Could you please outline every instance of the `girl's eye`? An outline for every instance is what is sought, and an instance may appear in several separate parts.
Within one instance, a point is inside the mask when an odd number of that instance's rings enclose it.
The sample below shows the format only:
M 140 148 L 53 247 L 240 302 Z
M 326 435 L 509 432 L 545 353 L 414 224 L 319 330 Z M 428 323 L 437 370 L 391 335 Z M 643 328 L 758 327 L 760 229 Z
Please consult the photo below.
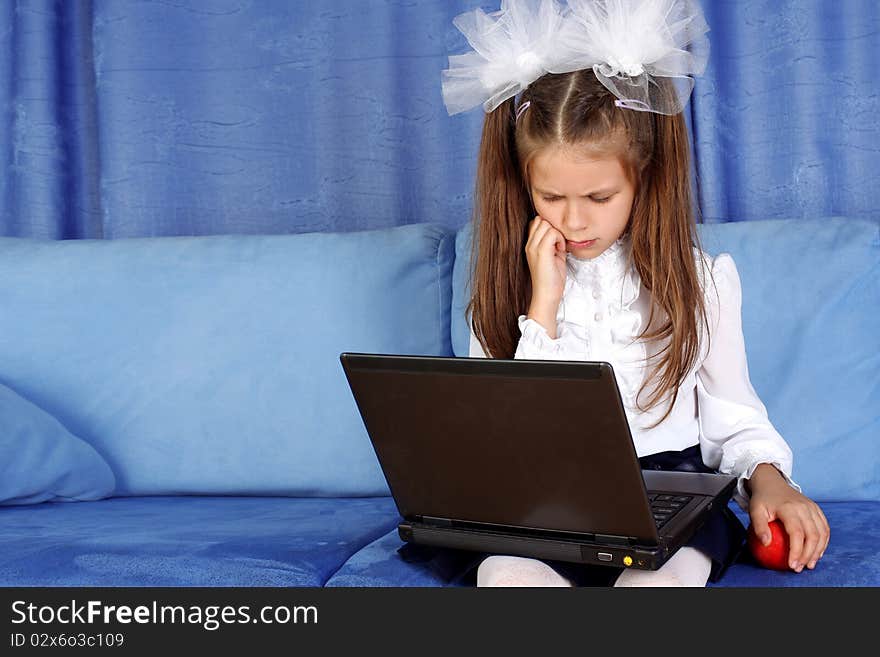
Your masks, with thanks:
M 543 196 L 545 202 L 554 202 L 560 200 L 561 197 L 557 196 Z M 606 203 L 611 200 L 612 196 L 611 196 L 600 199 L 591 198 L 594 202 L 601 203 Z

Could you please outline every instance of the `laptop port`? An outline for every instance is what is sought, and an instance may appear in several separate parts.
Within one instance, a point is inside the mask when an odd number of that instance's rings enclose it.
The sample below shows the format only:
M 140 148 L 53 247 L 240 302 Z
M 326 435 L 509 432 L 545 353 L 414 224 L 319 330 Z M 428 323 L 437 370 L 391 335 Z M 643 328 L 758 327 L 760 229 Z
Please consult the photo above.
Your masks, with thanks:
M 603 552 L 598 552 L 597 555 L 599 560 L 602 561 L 606 561 L 610 562 L 613 558 L 612 554 Z

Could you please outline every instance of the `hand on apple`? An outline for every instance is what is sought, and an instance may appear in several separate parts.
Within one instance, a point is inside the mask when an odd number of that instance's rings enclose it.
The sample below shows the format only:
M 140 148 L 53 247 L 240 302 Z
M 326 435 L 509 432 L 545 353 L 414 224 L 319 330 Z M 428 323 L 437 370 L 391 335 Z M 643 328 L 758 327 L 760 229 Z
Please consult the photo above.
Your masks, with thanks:
M 768 528 L 771 535 L 770 543 L 766 544 L 758 537 L 753 524 L 749 525 L 747 536 L 747 544 L 752 555 L 757 563 L 766 568 L 777 570 L 789 570 L 788 556 L 790 548 L 788 538 L 783 526 L 777 519 L 768 523 Z
M 824 554 L 830 539 L 830 528 L 820 507 L 790 485 L 772 464 L 761 463 L 748 481 L 751 496 L 749 504 L 750 523 L 748 544 L 757 561 L 769 568 L 785 569 L 786 565 L 791 569 L 799 573 L 806 567 L 812 570 Z

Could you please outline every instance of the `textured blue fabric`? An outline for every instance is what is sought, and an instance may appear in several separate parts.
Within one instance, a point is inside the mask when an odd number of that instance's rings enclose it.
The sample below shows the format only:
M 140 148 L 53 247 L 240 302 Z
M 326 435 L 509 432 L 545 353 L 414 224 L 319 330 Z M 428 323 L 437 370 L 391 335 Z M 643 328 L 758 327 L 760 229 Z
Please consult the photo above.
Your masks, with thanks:
M 72 432 L 95 447 L 116 473 L 118 495 L 192 493 L 305 495 L 387 495 L 389 491 L 338 360 L 342 351 L 451 355 L 449 315 L 454 234 L 441 227 L 421 224 L 364 232 L 261 236 L 229 236 L 55 241 L 0 237 L 0 379 L 54 415 Z
M 52 0 L 11 0 L 0 3 L 0 98 L 4 110 L 0 122 L 0 234 L 34 237 L 97 237 L 103 234 L 99 185 L 103 181 L 98 157 L 100 137 L 94 70 L 91 0 L 60 2 Z
M 63 238 L 235 233 L 280 233 L 362 229 L 428 221 L 458 228 L 470 212 L 482 115 L 480 109 L 449 117 L 441 99 L 440 74 L 451 56 L 465 51 L 468 43 L 451 22 L 456 14 L 479 7 L 494 12 L 498 0 L 387 1 L 301 0 L 140 2 L 136 0 L 12 0 L 0 3 L 0 101 L 6 110 L 0 122 L 0 234 Z M 744 0 L 704 2 L 711 49 L 706 71 L 698 78 L 685 114 L 693 136 L 698 200 L 707 219 L 730 221 L 832 215 L 873 217 L 880 202 L 876 173 L 880 169 L 877 53 L 880 49 L 880 6 L 873 0 L 790 2 Z
M 111 495 L 116 481 L 110 467 L 92 447 L 72 434 L 56 419 L 6 386 L 0 383 L 0 505 L 27 504 L 50 501 L 96 500 Z
M 719 581 L 707 586 L 880 586 L 880 550 L 876 538 L 876 527 L 880 521 L 880 502 L 832 502 L 821 505 L 831 528 L 831 540 L 824 556 L 813 570 L 804 569 L 801 573 L 773 571 L 757 566 L 745 549 L 739 560 L 730 567 Z M 462 581 L 447 582 L 425 564 L 404 562 L 396 550 L 403 544 L 395 528 L 357 552 L 326 582 L 325 586 L 368 586 L 372 587 L 403 586 L 463 586 Z M 732 503 L 728 506 L 735 512 L 746 527 L 749 523 L 748 516 Z
M 775 0 L 702 1 L 710 31 L 711 52 L 706 71 L 696 81 L 690 107 L 701 209 L 706 222 L 839 216 L 876 220 L 880 188 L 875 182 L 880 166 L 880 151 L 874 145 L 880 141 L 880 80 L 876 74 L 880 41 L 880 4 L 873 0 L 782 2 Z
M 17 0 L 0 5 L 0 101 L 8 109 L 0 123 L 0 234 L 51 238 L 110 237 L 232 233 L 282 233 L 366 229 L 429 221 L 455 226 L 468 211 L 481 119 L 478 113 L 452 119 L 447 114 L 440 95 L 440 75 L 449 54 L 462 50 L 467 43 L 451 23 L 455 15 L 478 5 L 472 0 L 425 2 L 283 0 L 146 3 L 135 0 Z
M 734 257 L 743 288 L 743 327 L 751 381 L 768 410 L 769 418 L 794 450 L 794 477 L 813 500 L 880 500 L 880 456 L 876 444 L 880 431 L 880 223 L 844 218 L 756 221 L 698 225 L 703 250 L 713 255 L 726 251 Z M 456 259 L 453 275 L 453 344 L 456 356 L 468 356 L 469 334 L 463 311 L 466 300 L 469 269 L 463 259 Z M 471 230 L 469 223 L 458 231 L 456 251 L 468 253 Z
M 321 499 L 317 498 L 163 497 L 135 497 L 69 504 L 47 504 L 0 508 L 0 586 L 321 586 L 351 555 L 397 526 L 397 514 L 391 497 Z
M 147 497 L 110 499 L 73 505 L 52 503 L 0 508 L 0 586 L 443 586 L 448 585 L 423 565 L 403 562 L 396 550 L 403 544 L 395 529 L 400 519 L 391 497 L 323 499 L 319 498 Z M 715 586 L 880 586 L 880 552 L 873 531 L 880 521 L 880 504 L 873 502 L 834 502 L 821 505 L 833 531 L 827 552 L 815 570 L 796 573 L 770 571 L 756 566 L 746 551 Z M 749 517 L 732 503 L 730 507 L 747 526 Z

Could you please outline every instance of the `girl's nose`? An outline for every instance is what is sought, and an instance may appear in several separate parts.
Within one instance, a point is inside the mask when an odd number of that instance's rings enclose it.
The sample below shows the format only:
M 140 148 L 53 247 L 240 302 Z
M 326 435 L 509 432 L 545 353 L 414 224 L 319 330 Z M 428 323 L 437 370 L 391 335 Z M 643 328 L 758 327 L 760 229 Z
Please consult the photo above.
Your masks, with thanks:
M 568 206 L 563 217 L 563 223 L 566 228 L 567 229 L 573 232 L 585 229 L 589 224 L 589 219 L 585 210 L 576 206 Z

